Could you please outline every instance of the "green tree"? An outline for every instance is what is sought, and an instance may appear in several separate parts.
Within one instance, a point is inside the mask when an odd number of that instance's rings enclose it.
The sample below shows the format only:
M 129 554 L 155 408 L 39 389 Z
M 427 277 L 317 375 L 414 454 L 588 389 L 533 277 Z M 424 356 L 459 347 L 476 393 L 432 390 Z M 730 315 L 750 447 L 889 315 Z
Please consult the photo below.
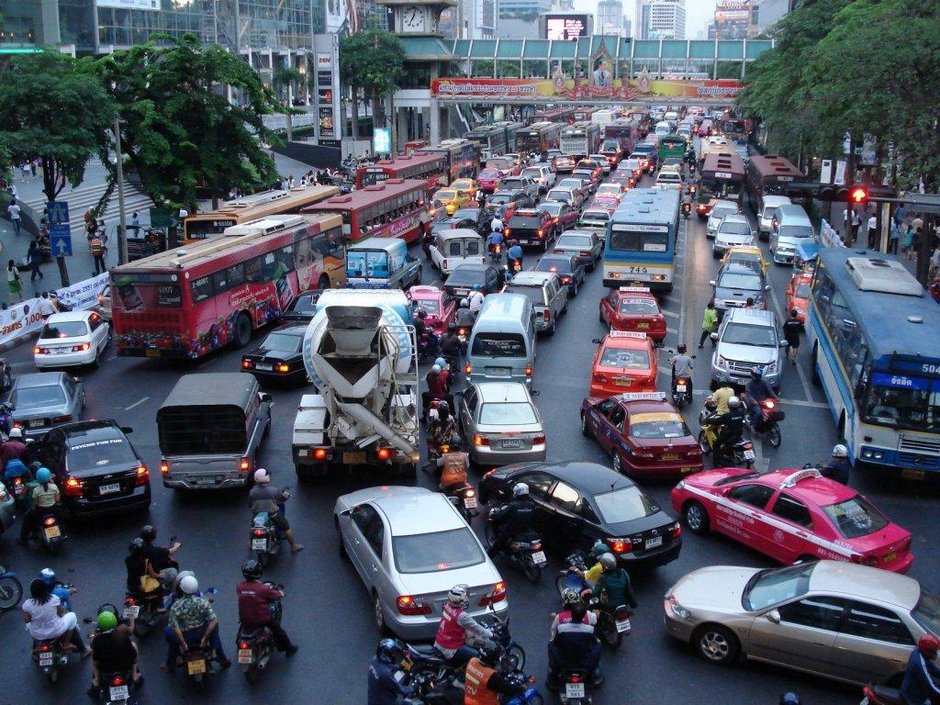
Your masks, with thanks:
M 404 75 L 405 52 L 401 42 L 397 36 L 387 31 L 371 29 L 366 31 L 344 36 L 340 42 L 339 52 L 340 76 L 343 86 L 350 88 L 353 111 L 353 137 L 358 137 L 359 100 L 372 101 L 374 125 L 381 126 L 385 123 L 384 99 L 395 91 Z
M 277 136 L 263 125 L 263 114 L 289 112 L 263 84 L 254 70 L 238 56 L 214 45 L 202 46 L 196 36 L 189 33 L 178 39 L 164 38 L 170 45 L 159 47 L 152 43 L 134 47 L 96 60 L 97 71 L 119 107 L 122 145 L 126 160 L 139 176 L 145 191 L 156 203 L 166 206 L 184 206 L 193 211 L 197 197 L 223 198 L 233 187 L 247 193 L 270 184 L 276 176 L 274 161 L 262 148 L 262 143 L 279 143 Z M 227 95 L 229 88 L 241 96 L 237 104 L 230 101 Z
M 115 108 L 113 102 L 87 64 L 57 52 L 43 52 L 15 57 L 0 70 L 0 153 L 4 158 L 3 163 L 19 164 L 39 157 L 43 170 L 43 191 L 49 201 L 53 201 L 67 183 L 76 188 L 82 181 L 88 160 L 96 153 L 107 153 Z
M 274 71 L 272 78 L 272 84 L 280 99 L 287 102 L 287 88 L 291 86 L 296 93 L 303 79 L 303 74 L 295 67 L 288 66 L 279 68 Z

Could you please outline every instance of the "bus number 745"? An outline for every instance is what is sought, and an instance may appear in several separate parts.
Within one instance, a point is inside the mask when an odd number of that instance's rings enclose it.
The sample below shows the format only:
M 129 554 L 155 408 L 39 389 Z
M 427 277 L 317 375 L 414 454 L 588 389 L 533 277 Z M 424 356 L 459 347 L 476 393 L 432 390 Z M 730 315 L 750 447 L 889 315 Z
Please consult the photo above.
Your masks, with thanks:
M 626 271 L 630 274 L 648 274 L 648 269 L 644 266 L 628 266 Z

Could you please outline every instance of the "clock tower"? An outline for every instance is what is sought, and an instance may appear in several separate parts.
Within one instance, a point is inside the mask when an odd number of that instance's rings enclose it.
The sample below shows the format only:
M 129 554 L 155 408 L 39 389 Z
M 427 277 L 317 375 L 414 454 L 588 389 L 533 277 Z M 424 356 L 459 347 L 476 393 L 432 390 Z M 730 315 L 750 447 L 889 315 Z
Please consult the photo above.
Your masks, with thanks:
M 458 0 L 376 0 L 377 5 L 392 7 L 394 17 L 394 33 L 404 36 L 424 35 L 429 36 L 442 36 L 439 30 L 439 22 L 441 14 L 444 10 L 458 5 Z

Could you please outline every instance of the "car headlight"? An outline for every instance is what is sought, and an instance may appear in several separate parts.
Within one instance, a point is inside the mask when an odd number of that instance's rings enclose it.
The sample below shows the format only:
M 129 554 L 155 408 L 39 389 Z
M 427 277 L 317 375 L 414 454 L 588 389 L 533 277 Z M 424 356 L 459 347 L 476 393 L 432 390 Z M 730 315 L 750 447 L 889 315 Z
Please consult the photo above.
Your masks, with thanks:
M 692 614 L 690 610 L 679 603 L 676 599 L 674 595 L 670 594 L 667 597 L 667 601 L 670 609 L 673 614 L 680 619 L 687 620 L 691 618 Z
M 729 366 L 728 361 L 721 356 L 716 354 L 715 366 L 721 369 L 728 369 Z
M 764 375 L 771 375 L 776 373 L 777 369 L 777 361 L 773 361 L 764 366 Z

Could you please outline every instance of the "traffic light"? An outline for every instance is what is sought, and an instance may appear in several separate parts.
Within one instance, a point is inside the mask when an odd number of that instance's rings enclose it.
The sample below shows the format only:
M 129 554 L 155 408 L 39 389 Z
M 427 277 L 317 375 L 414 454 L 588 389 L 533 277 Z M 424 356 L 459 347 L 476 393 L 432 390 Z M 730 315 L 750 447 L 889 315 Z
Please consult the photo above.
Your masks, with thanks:
M 815 191 L 815 199 L 823 201 L 850 203 L 856 206 L 863 206 L 871 202 L 890 202 L 897 198 L 897 192 L 891 187 L 856 184 L 850 188 L 844 185 L 820 184 Z
M 849 190 L 847 186 L 841 185 L 824 184 L 819 187 L 816 196 L 817 199 L 822 201 L 843 202 L 849 202 Z
M 869 196 L 868 190 L 864 187 L 860 186 L 856 186 L 851 190 L 850 197 L 850 202 L 855 205 L 863 205 L 867 204 Z

